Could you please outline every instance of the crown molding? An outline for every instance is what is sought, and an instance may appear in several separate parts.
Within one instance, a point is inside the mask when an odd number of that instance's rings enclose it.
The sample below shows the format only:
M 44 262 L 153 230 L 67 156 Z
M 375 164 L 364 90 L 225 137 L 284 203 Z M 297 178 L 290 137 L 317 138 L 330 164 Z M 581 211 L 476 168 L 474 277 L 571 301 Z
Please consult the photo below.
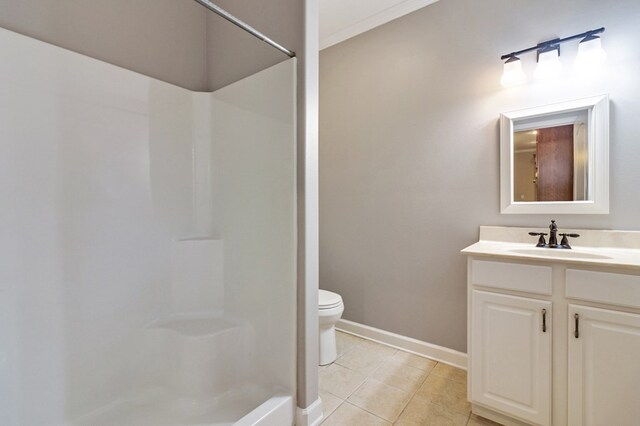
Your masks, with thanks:
M 320 40 L 320 50 L 324 49 L 346 40 L 410 13 L 434 3 L 439 0 L 406 0 L 375 14 L 368 17 L 336 32 Z

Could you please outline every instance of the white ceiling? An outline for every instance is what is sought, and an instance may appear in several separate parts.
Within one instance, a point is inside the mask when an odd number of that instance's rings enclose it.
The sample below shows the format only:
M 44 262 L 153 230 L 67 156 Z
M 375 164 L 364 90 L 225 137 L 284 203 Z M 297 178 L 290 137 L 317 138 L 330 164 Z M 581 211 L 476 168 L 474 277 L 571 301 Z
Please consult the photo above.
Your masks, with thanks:
M 439 0 L 319 0 L 320 17 L 319 21 L 320 49 L 326 48 L 414 11 L 433 3 Z

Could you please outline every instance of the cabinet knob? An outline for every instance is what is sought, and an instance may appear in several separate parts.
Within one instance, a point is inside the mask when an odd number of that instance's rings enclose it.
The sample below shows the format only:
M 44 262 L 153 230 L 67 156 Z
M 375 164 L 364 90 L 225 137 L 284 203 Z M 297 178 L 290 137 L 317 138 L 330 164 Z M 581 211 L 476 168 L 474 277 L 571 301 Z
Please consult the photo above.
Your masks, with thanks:
M 546 309 L 542 309 L 541 314 L 542 312 L 542 332 L 545 333 L 546 333 L 547 329 L 546 322 L 546 313 L 547 313 Z
M 579 314 L 577 313 L 574 314 L 575 324 L 575 329 L 574 334 L 575 338 L 579 338 Z

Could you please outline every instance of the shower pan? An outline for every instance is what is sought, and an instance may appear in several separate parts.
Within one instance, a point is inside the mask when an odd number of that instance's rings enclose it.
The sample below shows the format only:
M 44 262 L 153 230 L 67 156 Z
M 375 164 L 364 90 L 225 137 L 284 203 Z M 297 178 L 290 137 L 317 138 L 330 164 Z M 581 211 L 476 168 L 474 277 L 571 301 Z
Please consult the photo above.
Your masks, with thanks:
M 296 247 L 295 200 L 295 57 L 212 93 L 193 92 L 8 31 L 0 29 L 0 224 L 0 425 L 129 425 L 142 426 L 207 425 L 284 425 L 293 423 L 295 384 Z

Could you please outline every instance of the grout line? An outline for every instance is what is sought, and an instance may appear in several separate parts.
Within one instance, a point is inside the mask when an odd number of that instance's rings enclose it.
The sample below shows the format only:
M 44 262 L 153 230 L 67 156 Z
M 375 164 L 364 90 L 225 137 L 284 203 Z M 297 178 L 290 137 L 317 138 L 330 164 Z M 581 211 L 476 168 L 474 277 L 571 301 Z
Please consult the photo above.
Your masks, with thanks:
M 376 372 L 385 364 L 389 362 L 402 365 L 411 369 L 427 372 L 427 376 L 431 373 L 440 362 L 417 354 L 414 354 L 415 355 L 431 361 L 436 363 L 431 369 L 425 370 L 400 362 L 395 362 L 391 360 L 395 354 L 399 351 L 407 353 L 413 354 L 413 353 L 388 345 L 371 340 L 362 338 L 363 340 L 377 344 L 381 346 L 388 347 L 392 348 L 397 350 L 393 354 L 383 359 L 383 362 L 373 372 L 366 376 L 368 378 L 372 376 Z M 350 349 L 338 357 L 334 363 L 357 373 L 364 374 L 364 373 L 358 371 L 338 363 L 337 361 L 345 355 L 355 349 L 356 343 Z M 404 391 L 407 391 L 392 385 L 388 385 L 390 386 Z M 342 333 L 351 334 L 346 332 Z M 426 375 L 425 378 L 426 381 Z
M 415 400 L 417 394 L 428 378 L 432 375 L 438 364 L 447 364 L 432 359 L 419 354 L 413 354 L 435 362 L 434 366 L 428 370 L 424 370 L 405 363 L 392 361 L 393 356 L 399 351 L 412 354 L 412 352 L 402 349 L 380 342 L 354 335 L 348 332 L 340 331 L 340 332 L 354 336 L 361 340 L 385 347 L 389 347 L 397 350 L 393 354 L 383 359 L 382 363 L 370 373 L 366 374 L 360 371 L 345 366 L 336 362 L 341 358 L 360 345 L 356 342 L 347 350 L 336 359 L 335 364 L 350 371 L 355 372 L 365 377 L 363 381 L 344 399 L 325 390 L 325 392 L 329 393 L 342 401 L 331 414 L 323 422 L 330 417 L 337 411 L 339 407 L 346 403 L 356 408 L 366 412 L 384 421 L 395 425 L 411 402 Z M 410 395 L 406 402 L 395 419 L 396 420 L 390 421 L 379 416 L 372 412 L 349 401 L 350 398 L 370 379 L 383 384 L 407 393 Z M 426 373 L 426 374 L 413 391 L 409 392 L 405 389 L 382 382 L 372 376 L 382 367 L 389 362 Z M 459 411 L 452 410 L 442 405 L 429 401 L 429 403 L 439 407 L 452 414 L 462 415 Z M 466 426 L 470 421 L 471 413 L 469 411 L 467 419 Z M 458 382 L 443 376 L 442 378 L 452 382 Z
M 343 402 L 347 399 L 344 399 L 341 397 L 334 394 L 333 393 L 326 390 L 322 390 L 322 392 L 324 392 L 330 394 L 330 395 L 335 397 L 339 399 L 342 403 Z
M 365 382 L 368 378 L 369 377 L 363 374 L 365 373 L 358 372 L 358 371 L 342 365 L 338 364 L 334 361 L 334 363 L 328 365 L 337 365 L 340 367 L 359 374 L 365 376 L 365 377 L 364 381 L 359 384 L 354 391 L 351 392 L 347 397 L 343 399 L 343 398 L 330 392 L 326 390 L 323 390 L 323 392 L 326 392 L 340 399 L 344 402 L 346 402 L 349 397 Z
M 441 408 L 445 411 L 452 414 L 457 415 L 465 415 L 460 411 L 453 409 L 439 403 L 429 400 L 428 399 L 428 403 Z M 447 382 L 456 383 L 458 384 L 461 383 L 436 374 L 433 376 L 438 377 Z M 471 415 L 471 411 L 465 414 L 468 416 L 466 424 L 467 426 L 470 421 Z M 429 374 L 425 379 L 425 383 L 427 378 L 431 375 L 435 367 L 429 373 Z M 413 399 L 417 393 L 417 391 L 415 392 L 412 398 Z M 423 384 L 424 386 L 424 381 Z
M 420 383 L 416 390 L 416 391 L 413 392 L 412 397 L 415 392 L 416 394 L 418 389 L 423 385 L 427 378 L 435 368 L 435 366 L 429 370 L 424 370 L 404 364 L 391 362 L 397 364 L 403 365 L 405 367 L 427 373 L 425 377 Z M 388 386 L 407 392 L 409 392 L 406 390 L 390 384 L 388 384 Z M 385 362 L 372 373 L 373 374 L 385 365 L 388 362 Z M 436 364 L 437 366 L 437 361 Z
M 431 375 L 436 366 L 435 366 L 434 367 L 430 369 L 424 379 L 421 383 L 411 395 L 411 396 L 399 414 L 397 418 L 394 422 L 395 423 L 398 421 L 408 406 L 414 399 L 417 393 L 424 384 L 429 376 Z M 436 365 L 439 363 L 436 360 Z
M 323 423 L 329 418 L 342 406 L 345 401 L 343 400 L 342 399 L 339 405 L 338 403 L 338 405 L 327 417 L 323 418 L 321 424 Z
M 382 419 L 389 422 L 392 424 L 396 423 L 409 404 L 411 402 L 426 380 L 435 368 L 438 363 L 437 361 L 433 360 L 436 364 L 430 370 L 424 370 L 402 363 L 396 363 L 412 369 L 427 373 L 424 378 L 414 390 L 410 392 L 392 385 L 379 381 L 372 377 L 380 368 L 389 362 L 394 362 L 390 360 L 395 356 L 395 351 L 394 354 L 385 359 L 383 363 L 371 373 L 367 375 L 365 381 L 355 390 L 351 393 L 347 399 L 351 397 L 354 393 L 370 379 L 407 393 L 409 397 L 404 405 L 394 420 L 390 421 L 386 419 Z M 368 340 L 380 345 L 395 348 L 397 353 L 400 349 L 374 341 Z M 379 418 L 380 417 L 361 407 L 351 404 Z
M 471 416 L 471 412 L 469 412 L 468 418 L 466 424 L 468 426 L 470 422 Z
M 377 415 L 364 408 L 358 406 L 350 402 L 346 401 L 344 402 L 347 403 L 352 406 L 368 413 L 379 419 L 391 424 L 394 423 Z

